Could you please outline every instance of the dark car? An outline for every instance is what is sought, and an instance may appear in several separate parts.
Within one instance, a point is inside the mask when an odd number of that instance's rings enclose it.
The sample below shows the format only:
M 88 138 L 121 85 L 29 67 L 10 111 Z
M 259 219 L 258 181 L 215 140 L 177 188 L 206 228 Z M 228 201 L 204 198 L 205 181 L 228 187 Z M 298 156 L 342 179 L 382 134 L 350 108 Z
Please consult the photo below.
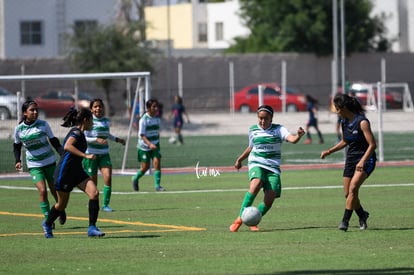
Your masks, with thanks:
M 282 105 L 282 91 L 280 86 L 276 83 L 260 83 L 247 86 L 235 93 L 234 100 L 234 107 L 236 111 L 245 112 L 251 112 L 256 111 L 259 102 L 258 93 L 258 86 L 260 85 L 264 87 L 263 96 L 263 103 L 271 106 L 274 110 L 279 112 L 283 110 Z M 306 111 L 307 105 L 305 95 L 298 93 L 291 89 L 287 87 L 286 96 L 286 111 L 291 112 Z
M 57 91 L 52 91 L 33 99 L 37 102 L 39 110 L 39 117 L 63 117 L 70 109 L 70 108 L 75 106 L 75 99 L 73 94 L 67 92 Z M 89 108 L 89 104 L 92 98 L 89 94 L 79 92 L 78 97 L 78 108 L 83 107 Z

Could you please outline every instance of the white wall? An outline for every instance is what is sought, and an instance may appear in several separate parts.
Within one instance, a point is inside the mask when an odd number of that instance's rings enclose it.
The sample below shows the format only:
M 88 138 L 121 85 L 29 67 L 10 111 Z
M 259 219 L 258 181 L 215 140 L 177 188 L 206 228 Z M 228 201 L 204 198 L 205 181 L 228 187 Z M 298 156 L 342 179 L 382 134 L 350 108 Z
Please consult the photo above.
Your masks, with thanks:
M 15 58 L 21 58 L 38 57 L 48 58 L 58 56 L 59 51 L 58 46 L 58 32 L 57 28 L 58 22 L 56 4 L 59 0 L 55 1 L 49 0 L 11 0 L 3 1 L 4 7 L 4 16 L 3 21 L 5 33 L 4 34 L 4 55 L 0 57 Z M 116 0 L 73 0 L 67 1 L 63 0 L 64 6 L 64 17 L 65 22 L 61 22 L 66 29 L 65 31 L 69 32 L 75 20 L 96 20 L 103 24 L 108 23 L 114 20 L 116 13 Z M 20 21 L 34 20 L 43 22 L 43 45 L 20 45 Z
M 208 16 L 208 48 L 213 49 L 228 48 L 232 43 L 234 37 L 239 36 L 247 36 L 251 31 L 245 27 L 240 20 L 238 13 L 240 9 L 239 8 L 239 0 L 233 0 L 222 3 L 210 3 L 207 10 Z M 223 27 L 224 37 L 223 41 L 216 41 L 215 36 L 215 27 L 217 22 L 223 22 Z

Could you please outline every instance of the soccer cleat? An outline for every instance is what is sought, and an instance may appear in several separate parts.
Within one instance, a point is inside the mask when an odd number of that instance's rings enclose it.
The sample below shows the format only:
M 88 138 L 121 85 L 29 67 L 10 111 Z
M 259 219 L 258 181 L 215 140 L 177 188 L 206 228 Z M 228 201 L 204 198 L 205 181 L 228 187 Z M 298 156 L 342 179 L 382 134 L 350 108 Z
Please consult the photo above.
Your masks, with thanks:
M 311 144 L 312 142 L 312 140 L 310 139 L 306 139 L 304 142 L 304 144 Z
M 108 206 L 103 206 L 102 209 L 104 212 L 113 212 L 113 209 Z
M 259 231 L 259 227 L 256 225 L 257 226 L 252 226 L 248 227 L 251 229 L 249 230 L 255 232 Z
M 349 223 L 350 222 L 342 221 L 339 226 L 338 229 L 341 230 L 345 231 L 345 233 L 348 229 Z
M 161 186 L 157 187 L 156 186 L 156 190 L 157 192 L 162 191 L 166 191 L 166 189 Z
M 43 220 L 42 226 L 44 233 L 45 237 L 48 238 L 53 238 L 53 236 L 52 227 L 47 225 L 45 220 L 44 222 Z
M 66 221 L 67 218 L 66 213 L 65 211 L 61 211 L 61 213 L 59 217 L 59 221 L 60 225 L 64 225 Z
M 132 182 L 133 190 L 135 191 L 139 191 L 139 184 L 137 179 L 134 179 L 134 177 L 132 177 Z
M 232 232 L 237 232 L 240 227 L 241 227 L 242 223 L 242 221 L 240 217 L 239 217 L 230 225 L 229 230 Z
M 87 234 L 88 234 L 88 237 L 101 237 L 105 236 L 105 233 L 101 231 L 95 226 L 89 226 Z
M 368 217 L 369 219 L 369 212 L 365 211 L 364 212 L 364 217 L 359 219 L 360 229 L 361 230 L 365 230 L 368 228 L 367 221 Z

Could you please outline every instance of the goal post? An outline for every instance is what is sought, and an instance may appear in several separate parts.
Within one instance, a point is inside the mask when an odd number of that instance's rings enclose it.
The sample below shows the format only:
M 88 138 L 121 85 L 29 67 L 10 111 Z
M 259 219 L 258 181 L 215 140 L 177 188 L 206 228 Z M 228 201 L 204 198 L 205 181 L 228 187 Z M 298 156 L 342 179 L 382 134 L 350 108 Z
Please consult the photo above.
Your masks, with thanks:
M 79 81 L 86 80 L 113 79 L 123 79 L 130 85 L 132 79 L 136 79 L 137 84 L 135 89 L 132 113 L 135 109 L 139 97 L 140 111 L 141 116 L 145 109 L 144 104 L 151 96 L 151 88 L 150 84 L 151 76 L 151 72 L 118 72 L 116 73 L 89 73 L 67 74 L 48 74 L 26 75 L 25 74 L 19 75 L 0 75 L 0 82 L 15 81 L 21 82 L 21 91 L 17 91 L 17 101 L 20 106 L 17 106 L 17 112 L 16 116 L 18 120 L 20 107 L 24 100 L 25 90 L 26 88 L 25 81 L 48 81 L 69 80 L 73 81 L 74 89 L 75 106 L 77 106 L 79 92 L 78 89 L 78 85 Z M 122 174 L 124 171 L 127 158 L 129 143 L 133 127 L 134 114 L 131 114 L 130 118 L 125 147 L 122 162 Z

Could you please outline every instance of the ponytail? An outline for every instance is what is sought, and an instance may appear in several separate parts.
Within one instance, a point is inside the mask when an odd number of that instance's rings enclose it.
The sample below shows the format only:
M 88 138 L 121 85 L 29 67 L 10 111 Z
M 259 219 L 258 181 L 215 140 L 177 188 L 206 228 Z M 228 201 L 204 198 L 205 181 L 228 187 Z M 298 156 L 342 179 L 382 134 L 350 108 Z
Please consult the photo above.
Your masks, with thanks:
M 92 113 L 89 109 L 83 108 L 82 107 L 79 111 L 72 107 L 68 113 L 67 113 L 63 119 L 64 122 L 60 126 L 67 127 L 71 127 L 75 126 L 80 125 L 85 118 L 88 119 L 92 118 Z
M 334 98 L 333 102 L 334 102 L 335 107 L 339 108 L 341 109 L 346 107 L 347 109 L 353 113 L 358 114 L 364 114 L 365 112 L 364 108 L 363 108 L 358 99 L 354 96 L 350 96 L 346 94 L 337 94 Z

